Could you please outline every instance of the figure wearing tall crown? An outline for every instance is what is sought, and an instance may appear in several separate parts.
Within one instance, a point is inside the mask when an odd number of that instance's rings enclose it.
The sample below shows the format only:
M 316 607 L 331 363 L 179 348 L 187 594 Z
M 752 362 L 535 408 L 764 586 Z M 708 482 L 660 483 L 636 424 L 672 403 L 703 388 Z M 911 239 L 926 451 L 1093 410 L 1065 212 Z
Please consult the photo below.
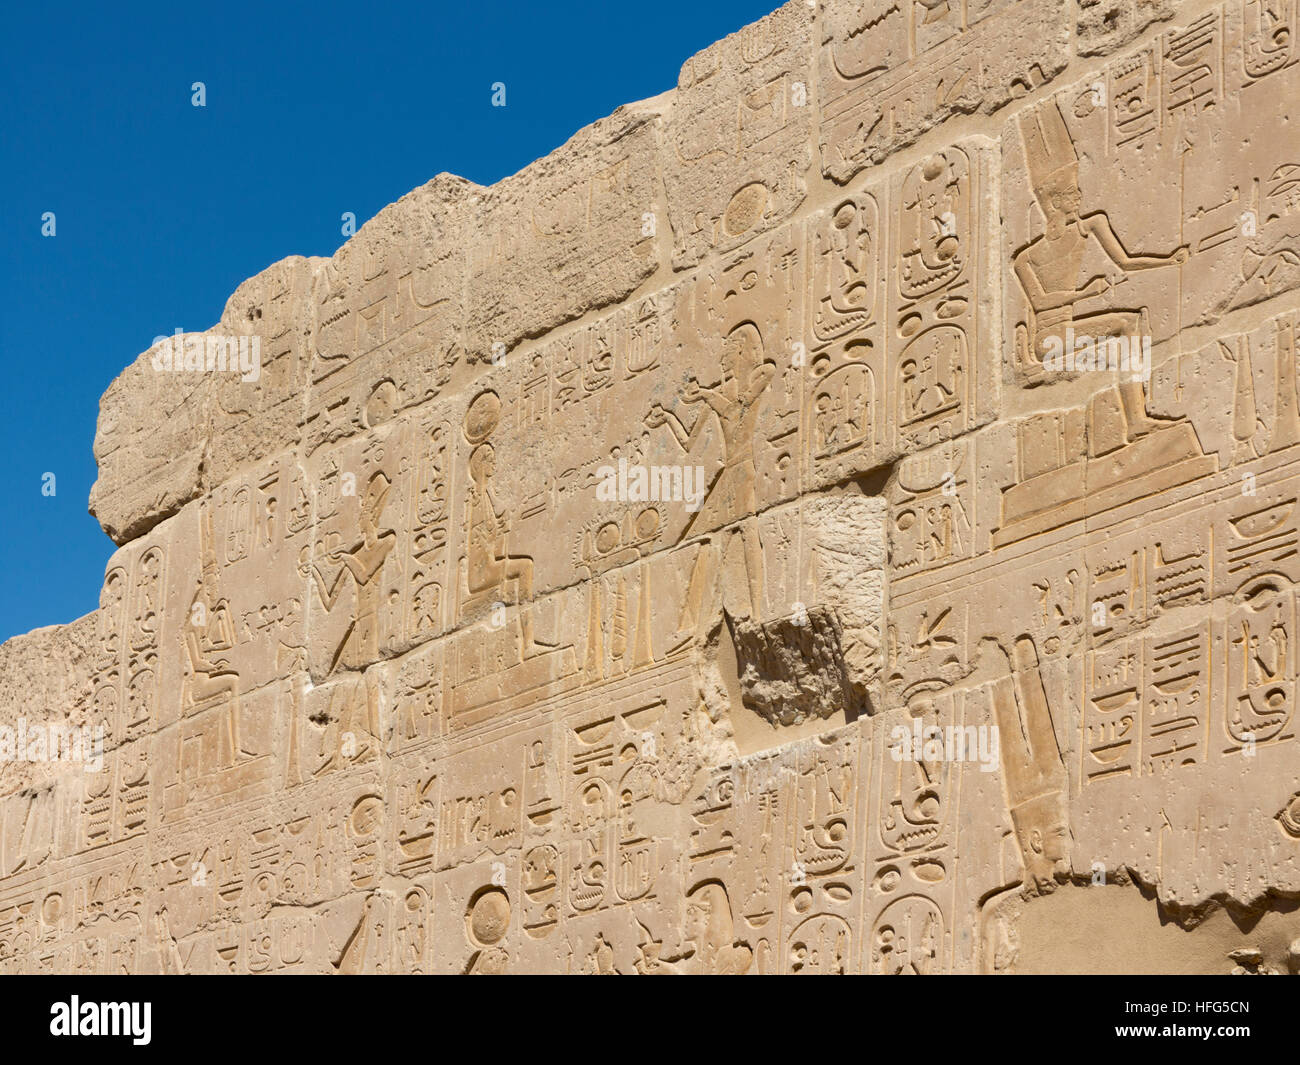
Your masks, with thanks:
M 1068 779 L 1056 735 L 1034 643 L 1028 636 L 1016 639 L 1011 657 L 994 639 L 984 646 L 999 660 L 994 667 L 1003 675 L 993 683 L 992 698 L 999 739 L 1006 799 L 1024 865 L 1024 888 L 1035 894 L 1048 893 L 1068 875 L 1071 838 L 1067 803 Z
M 1166 255 L 1134 254 L 1126 250 L 1103 210 L 1081 214 L 1082 195 L 1079 185 L 1079 163 L 1068 128 L 1056 102 L 1051 100 L 1023 114 L 1019 120 L 1030 184 L 1044 218 L 1044 232 L 1014 255 L 1014 269 L 1030 308 L 1027 322 L 1016 326 L 1017 354 L 1023 368 L 1037 370 L 1049 348 L 1065 349 L 1068 329 L 1096 338 L 1113 337 L 1144 338 L 1150 336 L 1147 306 L 1078 313 L 1075 304 L 1105 295 L 1113 286 L 1105 276 L 1099 275 L 1080 283 L 1086 253 L 1097 248 L 1121 271 L 1150 269 L 1187 262 L 1188 248 L 1184 245 Z M 1125 374 L 1118 384 L 1128 443 L 1148 434 L 1171 420 L 1147 413 L 1143 381 Z

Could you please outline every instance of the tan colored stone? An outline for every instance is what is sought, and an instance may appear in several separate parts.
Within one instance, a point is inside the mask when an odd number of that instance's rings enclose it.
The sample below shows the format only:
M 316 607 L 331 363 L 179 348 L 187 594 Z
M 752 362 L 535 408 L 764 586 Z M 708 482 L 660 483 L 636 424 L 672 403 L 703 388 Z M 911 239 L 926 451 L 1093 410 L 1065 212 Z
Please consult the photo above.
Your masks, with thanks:
M 1095 56 L 1107 54 L 1130 43 L 1151 25 L 1174 18 L 1179 5 L 1171 0 L 1077 0 L 1077 18 L 1075 36 L 1077 53 L 1082 56 Z M 1265 5 L 1260 4 L 1260 13 L 1266 22 L 1271 21 Z
M 102 728 L 98 758 L 0 759 L 0 968 L 6 971 L 584 973 L 1282 972 L 1296 968 L 1300 879 L 1300 783 L 1296 775 L 1300 512 L 1300 158 L 1295 11 L 1290 5 L 826 0 L 791 4 L 686 61 L 675 91 L 623 108 L 491 189 L 443 174 L 382 211 L 330 259 L 284 259 L 241 286 L 201 342 L 260 338 L 260 375 L 156 370 L 147 351 L 112 384 L 102 403 L 92 508 L 117 543 L 93 614 L 0 646 L 0 750 L 20 725 Z M 1140 373 L 1049 359 L 1079 337 L 1121 336 Z
M 632 105 L 583 129 L 555 152 L 483 191 L 472 204 L 474 238 L 469 250 L 468 305 L 466 312 L 466 344 L 473 360 L 500 359 L 523 339 L 537 337 L 591 310 L 609 307 L 629 297 L 660 265 L 659 238 L 646 232 L 643 214 L 655 211 L 661 197 L 656 177 L 660 150 L 657 113 Z
M 993 113 L 1014 99 L 1035 90 L 1061 72 L 1069 59 L 1068 5 L 1064 0 L 979 0 L 962 6 L 941 0 L 822 0 L 818 65 L 821 160 L 822 174 L 841 184 L 952 117 L 976 112 Z
M 813 100 L 812 9 L 802 0 L 789 0 L 780 10 L 700 52 L 684 63 L 665 123 L 664 179 L 673 231 L 675 267 L 695 266 L 710 249 L 729 250 L 786 219 L 803 203 L 812 154 Z

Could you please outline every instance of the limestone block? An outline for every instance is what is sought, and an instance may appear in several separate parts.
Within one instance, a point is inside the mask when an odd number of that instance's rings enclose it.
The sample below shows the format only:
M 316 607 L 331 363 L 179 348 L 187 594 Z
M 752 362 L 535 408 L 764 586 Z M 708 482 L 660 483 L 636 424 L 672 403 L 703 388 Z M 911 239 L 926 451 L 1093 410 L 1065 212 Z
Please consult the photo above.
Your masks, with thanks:
M 465 342 L 471 359 L 481 361 L 506 353 L 524 338 L 538 337 L 588 311 L 615 305 L 633 293 L 660 265 L 659 239 L 645 228 L 644 214 L 655 212 L 660 200 L 656 176 L 660 147 L 659 117 L 653 110 L 627 106 L 579 132 L 561 148 L 479 194 L 472 206 L 474 240 L 469 255 Z
M 673 234 L 673 266 L 693 266 L 709 249 L 728 250 L 788 218 L 804 202 L 814 120 L 813 79 L 813 11 L 807 3 L 791 0 L 779 10 L 692 57 L 683 66 L 665 123 L 664 179 Z
M 468 236 L 474 224 L 472 199 L 480 187 L 452 175 L 442 174 L 382 210 L 317 271 L 311 296 L 311 349 L 309 353 L 309 396 L 301 416 L 304 453 L 311 455 L 320 447 L 379 426 L 397 412 L 430 401 L 446 390 L 465 360 L 466 286 Z
M 1065 68 L 1069 58 L 1069 17 L 1067 0 L 984 0 L 964 6 L 933 0 L 822 0 L 817 68 L 822 174 L 840 184 L 957 115 L 993 112 L 1051 80 Z
M 1169 0 L 1121 0 L 1117 2 L 1102 0 L 1078 0 L 1075 37 L 1077 54 L 1084 56 L 1106 55 L 1131 42 L 1153 24 L 1174 19 L 1179 5 Z M 1273 20 L 1265 14 L 1265 24 Z M 1260 15 L 1267 5 L 1260 4 Z

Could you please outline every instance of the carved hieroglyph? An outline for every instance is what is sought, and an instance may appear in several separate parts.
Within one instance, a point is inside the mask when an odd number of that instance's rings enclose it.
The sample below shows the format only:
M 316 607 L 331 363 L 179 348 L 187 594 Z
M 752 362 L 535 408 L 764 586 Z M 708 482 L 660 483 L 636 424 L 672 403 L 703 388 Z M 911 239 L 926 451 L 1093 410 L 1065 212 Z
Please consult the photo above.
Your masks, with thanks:
M 1273 902 L 1300 893 L 1300 521 L 1300 134 L 1300 14 L 1293 0 L 797 0 L 686 61 L 676 90 L 624 108 L 491 189 L 443 174 L 382 211 L 330 259 L 287 258 L 240 286 L 204 342 L 260 341 L 260 374 L 156 369 L 156 348 L 122 372 L 102 401 L 92 509 L 116 543 L 95 613 L 0 646 L 0 857 L 0 969 L 193 972 L 929 973 L 1088 968 L 1284 971 L 1299 966 L 1300 922 Z M 96 757 L 51 758 L 48 726 L 97 738 Z

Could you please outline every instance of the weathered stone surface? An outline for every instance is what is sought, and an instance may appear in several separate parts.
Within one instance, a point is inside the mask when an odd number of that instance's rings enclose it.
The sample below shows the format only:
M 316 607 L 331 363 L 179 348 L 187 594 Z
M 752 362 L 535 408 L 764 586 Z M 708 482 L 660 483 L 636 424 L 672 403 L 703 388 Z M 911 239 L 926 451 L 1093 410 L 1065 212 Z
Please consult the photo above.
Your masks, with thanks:
M 822 173 L 840 184 L 954 116 L 992 112 L 1036 89 L 1062 71 L 1069 59 L 1068 0 L 978 0 L 962 5 L 943 0 L 822 0 L 818 65 L 818 96 Z
M 1175 0 L 1077 0 L 1076 47 L 1080 56 L 1105 55 L 1131 42 L 1152 24 L 1173 19 L 1179 6 Z M 1266 4 L 1259 4 L 1259 10 L 1267 22 L 1272 20 Z
M 259 373 L 155 369 L 156 348 L 126 369 L 102 400 L 92 509 L 118 544 L 93 615 L 0 646 L 0 729 L 67 727 L 90 757 L 25 758 L 0 730 L 0 769 L 0 967 L 9 970 L 682 973 L 1101 971 L 1288 972 L 1297 966 L 1300 827 L 1296 702 L 1300 567 L 1300 169 L 1298 17 L 1292 5 L 826 0 L 794 3 L 686 61 L 676 90 L 620 110 L 491 189 L 443 174 L 384 210 L 330 259 L 284 259 L 240 287 L 201 344 L 260 340 Z
M 300 392 L 306 395 L 301 451 L 309 456 L 323 446 L 377 427 L 397 412 L 435 399 L 465 367 L 465 335 L 467 255 L 474 226 L 474 197 L 482 189 L 465 180 L 444 173 L 381 211 L 316 271 L 311 294 L 309 361 L 301 377 Z
M 657 270 L 662 257 L 655 227 L 646 227 L 643 216 L 662 201 L 656 177 L 660 155 L 657 113 L 630 105 L 580 131 L 560 149 L 472 198 L 474 237 L 469 245 L 467 341 L 472 359 L 503 358 L 520 340 L 542 336 L 560 324 L 626 299 Z
M 788 218 L 803 203 L 812 159 L 813 101 L 813 11 L 803 0 L 791 0 L 776 12 L 702 51 L 683 65 L 665 127 L 664 179 L 674 238 L 673 264 L 678 267 L 693 266 L 711 249 L 726 251 Z

